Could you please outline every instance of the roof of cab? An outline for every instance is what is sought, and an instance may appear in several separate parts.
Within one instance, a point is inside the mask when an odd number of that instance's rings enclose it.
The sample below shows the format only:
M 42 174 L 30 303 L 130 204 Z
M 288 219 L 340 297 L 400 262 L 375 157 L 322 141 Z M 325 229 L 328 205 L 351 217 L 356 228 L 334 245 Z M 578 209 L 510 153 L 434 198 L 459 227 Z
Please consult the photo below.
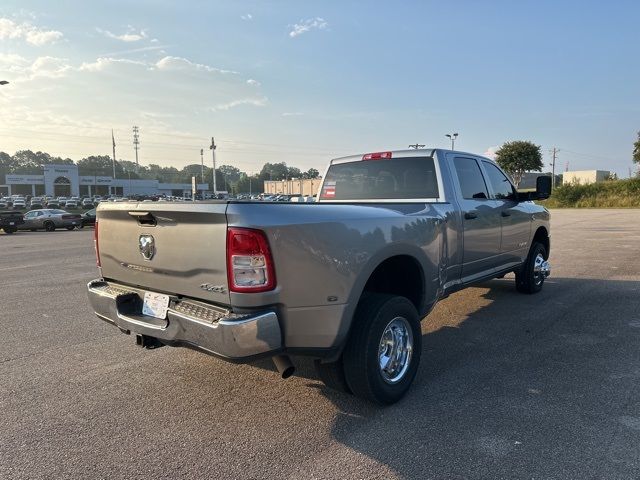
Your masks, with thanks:
M 391 152 L 392 157 L 433 157 L 437 152 L 448 153 L 455 153 L 465 155 L 470 155 L 474 157 L 479 157 L 493 162 L 494 161 L 482 155 L 471 153 L 446 149 L 430 148 L 425 148 L 423 149 L 414 149 L 392 150 L 381 150 L 377 152 Z M 346 156 L 333 159 L 330 161 L 330 165 L 359 161 L 363 160 L 363 156 L 371 152 L 365 152 L 365 153 Z

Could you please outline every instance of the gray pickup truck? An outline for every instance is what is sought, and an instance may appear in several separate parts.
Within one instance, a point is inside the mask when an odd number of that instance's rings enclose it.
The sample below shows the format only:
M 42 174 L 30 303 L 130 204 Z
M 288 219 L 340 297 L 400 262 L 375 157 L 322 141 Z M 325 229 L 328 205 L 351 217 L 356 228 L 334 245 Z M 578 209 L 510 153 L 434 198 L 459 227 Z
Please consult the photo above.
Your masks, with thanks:
M 314 358 L 318 373 L 326 385 L 383 405 L 400 400 L 415 378 L 422 350 L 421 319 L 429 313 L 438 300 L 475 283 L 515 272 L 515 289 L 528 294 L 540 291 L 549 272 L 549 212 L 531 201 L 549 197 L 550 177 L 538 177 L 536 192 L 519 192 L 493 161 L 474 154 L 437 149 L 373 152 L 330 161 L 316 203 L 286 203 L 219 201 L 196 203 L 101 203 L 96 212 L 95 247 L 101 277 L 87 284 L 90 301 L 97 316 L 136 338 L 139 345 L 150 349 L 164 345 L 184 346 L 234 362 L 248 362 L 261 357 L 271 357 L 284 379 L 294 371 L 289 355 L 304 355 Z

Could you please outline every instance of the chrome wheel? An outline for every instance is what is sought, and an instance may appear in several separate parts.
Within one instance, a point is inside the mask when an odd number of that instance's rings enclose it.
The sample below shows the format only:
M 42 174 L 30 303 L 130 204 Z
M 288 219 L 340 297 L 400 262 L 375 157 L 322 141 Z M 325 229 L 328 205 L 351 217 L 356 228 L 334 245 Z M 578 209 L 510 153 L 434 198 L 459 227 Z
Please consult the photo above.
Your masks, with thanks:
M 413 335 L 411 327 L 408 321 L 403 317 L 396 317 L 388 323 L 384 330 L 380 340 L 378 353 L 380 373 L 384 381 L 390 384 L 394 384 L 398 382 L 403 378 L 409 367 L 411 360 L 413 349 Z
M 545 261 L 543 255 L 539 253 L 536 257 L 534 262 L 533 273 L 534 277 L 534 281 L 536 285 L 540 285 L 550 274 L 550 270 L 549 263 Z

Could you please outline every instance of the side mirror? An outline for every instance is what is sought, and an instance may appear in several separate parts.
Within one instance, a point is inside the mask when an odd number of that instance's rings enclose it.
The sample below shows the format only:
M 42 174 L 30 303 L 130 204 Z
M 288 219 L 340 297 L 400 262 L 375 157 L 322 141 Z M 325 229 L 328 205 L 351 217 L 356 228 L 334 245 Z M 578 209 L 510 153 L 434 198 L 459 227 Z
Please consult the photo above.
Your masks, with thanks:
M 547 199 L 551 195 L 551 191 L 552 187 L 551 177 L 546 175 L 542 176 L 538 176 L 536 180 L 536 188 L 535 192 L 529 191 L 522 192 L 518 192 L 518 201 L 522 201 L 541 200 Z
M 552 185 L 552 180 L 550 176 L 538 176 L 536 182 L 536 199 L 541 200 L 547 199 L 551 195 Z

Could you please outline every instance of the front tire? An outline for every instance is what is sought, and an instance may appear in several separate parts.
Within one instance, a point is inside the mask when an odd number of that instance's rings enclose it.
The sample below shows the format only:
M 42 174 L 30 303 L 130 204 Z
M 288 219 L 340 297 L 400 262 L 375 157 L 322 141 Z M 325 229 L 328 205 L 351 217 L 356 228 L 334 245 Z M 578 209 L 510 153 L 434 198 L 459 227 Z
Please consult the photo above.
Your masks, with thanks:
M 43 224 L 45 231 L 50 232 L 56 231 L 55 230 L 55 225 L 53 222 L 49 221 L 45 222 L 44 225 Z
M 403 397 L 411 385 L 417 372 L 421 354 L 421 335 L 420 320 L 413 304 L 404 297 L 382 294 L 371 294 L 358 307 L 355 314 L 351 334 L 343 354 L 344 372 L 347 383 L 354 395 L 366 400 L 382 405 L 393 404 Z
M 540 269 L 540 265 L 548 258 L 545 246 L 541 243 L 534 243 L 531 248 L 527 259 L 520 269 L 515 271 L 516 279 L 516 288 L 519 292 L 527 294 L 534 294 L 540 292 L 544 284 L 545 276 Z

